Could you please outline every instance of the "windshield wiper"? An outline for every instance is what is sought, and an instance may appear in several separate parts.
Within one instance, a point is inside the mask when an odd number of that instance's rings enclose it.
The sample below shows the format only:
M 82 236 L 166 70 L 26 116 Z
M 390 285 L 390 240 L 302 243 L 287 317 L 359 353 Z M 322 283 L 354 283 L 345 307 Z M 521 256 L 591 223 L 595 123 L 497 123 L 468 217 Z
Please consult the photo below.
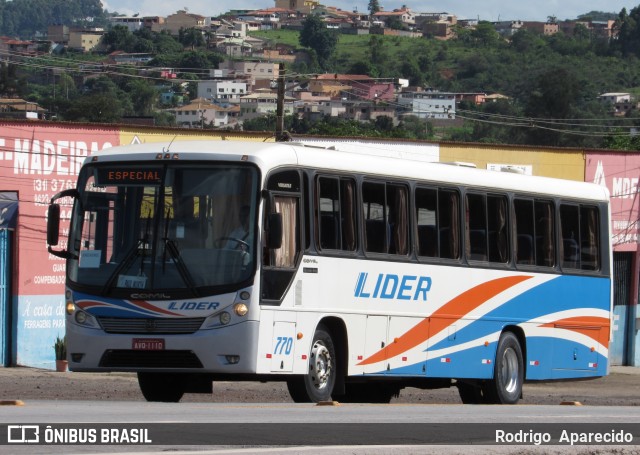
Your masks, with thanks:
M 144 248 L 145 238 L 138 240 L 134 246 L 128 251 L 125 257 L 118 265 L 110 276 L 103 287 L 101 291 L 101 295 L 105 295 L 113 286 L 119 274 L 124 270 L 130 266 L 135 259 L 139 256 L 141 247 Z
M 192 276 L 188 268 L 184 262 L 178 249 L 175 242 L 171 239 L 164 237 L 164 242 L 165 254 L 168 251 L 183 281 L 196 298 L 200 296 Z

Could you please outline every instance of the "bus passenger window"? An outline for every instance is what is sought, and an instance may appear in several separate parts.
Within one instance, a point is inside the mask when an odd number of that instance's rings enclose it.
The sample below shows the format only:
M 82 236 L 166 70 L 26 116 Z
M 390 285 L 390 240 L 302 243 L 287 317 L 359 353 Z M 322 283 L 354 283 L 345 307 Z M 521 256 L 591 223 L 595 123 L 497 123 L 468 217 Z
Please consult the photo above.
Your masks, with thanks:
M 362 188 L 364 229 L 365 251 L 369 252 L 380 253 L 386 252 L 386 242 L 387 232 L 385 206 L 385 199 L 384 184 L 364 182 Z
M 515 231 L 516 244 L 515 257 L 516 264 L 529 265 L 534 265 L 536 261 L 535 255 L 536 251 L 535 246 L 535 235 L 533 217 L 534 213 L 532 200 L 514 199 Z
M 506 263 L 509 259 L 509 245 L 507 227 L 507 212 L 508 202 L 506 197 L 502 196 L 487 196 L 488 234 L 489 258 L 489 262 Z
M 437 190 L 433 189 L 420 188 L 416 188 L 415 193 L 415 206 L 417 225 L 417 244 L 419 256 L 434 257 L 439 257 L 438 239 L 437 230 Z
M 406 187 L 398 185 L 387 185 L 387 203 L 389 207 L 389 215 L 388 222 L 390 230 L 388 254 L 407 255 L 409 252 L 409 241 L 408 228 L 409 224 L 408 209 L 408 194 Z
M 553 267 L 555 264 L 555 251 L 554 210 L 553 203 L 549 201 L 535 201 L 535 231 L 536 265 L 547 267 Z
M 466 244 L 466 257 L 471 260 L 484 261 L 488 261 L 487 250 L 486 210 L 484 196 L 476 194 L 466 194 L 466 218 L 465 222 Z
M 299 250 L 298 229 L 298 197 L 275 196 L 273 200 L 275 212 L 281 214 L 282 218 L 282 240 L 281 247 L 271 251 L 271 265 L 276 267 L 293 268 L 296 264 L 296 257 Z
M 516 251 L 515 252 L 516 264 L 529 265 L 535 265 L 545 267 L 553 267 L 555 263 L 554 207 L 551 201 L 515 199 L 514 203 Z
M 355 221 L 356 217 L 355 208 L 355 181 L 348 179 L 321 177 L 318 181 L 318 232 L 318 240 L 320 249 L 354 251 L 356 246 L 355 237 Z
M 363 216 L 365 223 L 364 229 L 365 239 L 365 251 L 370 252 L 403 255 L 407 255 L 409 251 L 408 189 L 404 186 L 380 183 L 364 182 L 362 186 L 363 190 Z
M 562 267 L 571 268 L 580 268 L 580 236 L 579 207 L 575 205 L 568 205 L 564 204 L 560 206 L 561 245 L 562 250 L 561 257 L 562 261 L 561 263 Z
M 600 249 L 599 240 L 600 236 L 599 231 L 599 220 L 597 208 L 581 206 L 580 220 L 581 224 L 580 230 L 581 232 L 581 268 L 584 270 L 598 270 L 600 266 L 600 260 L 599 253 Z
M 451 190 L 438 190 L 438 201 L 437 216 L 439 240 L 440 254 L 440 258 L 459 259 L 461 254 L 460 237 L 460 198 L 458 192 Z

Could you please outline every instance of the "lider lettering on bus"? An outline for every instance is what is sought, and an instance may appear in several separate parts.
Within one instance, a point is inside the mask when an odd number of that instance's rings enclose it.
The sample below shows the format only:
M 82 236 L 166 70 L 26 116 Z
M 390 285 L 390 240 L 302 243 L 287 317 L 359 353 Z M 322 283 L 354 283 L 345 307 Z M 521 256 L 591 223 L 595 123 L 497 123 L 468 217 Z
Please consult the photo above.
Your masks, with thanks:
M 386 274 L 378 274 L 374 284 L 369 279 L 368 273 L 362 272 L 358 276 L 354 296 L 357 298 L 373 298 L 386 299 L 409 300 L 418 300 L 427 301 L 427 294 L 431 287 L 432 281 L 431 277 L 426 276 L 422 276 Z
M 176 302 L 174 301 L 169 304 L 168 309 L 175 310 L 214 310 L 218 308 L 220 302 L 197 302 L 193 301 L 185 302 Z

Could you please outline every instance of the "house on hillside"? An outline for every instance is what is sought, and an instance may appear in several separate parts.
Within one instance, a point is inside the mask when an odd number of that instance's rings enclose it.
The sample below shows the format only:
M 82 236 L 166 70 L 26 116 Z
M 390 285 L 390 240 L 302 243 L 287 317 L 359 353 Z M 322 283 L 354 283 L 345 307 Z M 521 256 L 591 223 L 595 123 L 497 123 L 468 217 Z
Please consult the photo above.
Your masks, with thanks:
M 7 119 L 7 118 L 16 119 L 25 119 L 34 120 L 43 119 L 47 110 L 41 107 L 36 103 L 23 100 L 19 98 L 0 98 L 0 118 Z
M 261 90 L 251 94 L 240 98 L 240 112 L 239 121 L 243 122 L 246 120 L 257 118 L 266 115 L 276 113 L 277 103 L 277 94 L 274 92 L 266 90 Z M 284 115 L 292 115 L 294 111 L 294 104 L 295 98 L 286 96 L 284 106 Z
M 431 37 L 442 40 L 447 40 L 455 37 L 455 27 L 457 24 L 457 16 L 446 13 L 422 13 L 415 16 L 416 29 L 421 31 L 424 36 Z
M 238 77 L 242 75 L 247 77 L 252 91 L 259 87 L 264 88 L 269 87 L 272 83 L 276 81 L 279 76 L 279 67 L 278 63 L 258 61 L 256 60 L 248 60 L 238 61 L 229 59 L 219 64 L 219 69 L 223 70 L 227 70 Z
M 420 118 L 445 119 L 455 119 L 456 97 L 454 93 L 441 92 L 433 90 L 423 91 L 403 92 L 399 94 L 397 102 L 406 109 L 406 113 L 412 114 Z
M 320 1 L 316 0 L 275 0 L 275 8 L 291 10 L 295 11 L 304 15 L 308 15 L 312 13 L 317 8 L 321 6 Z
M 544 22 L 528 21 L 524 21 L 523 24 L 523 28 L 530 31 L 543 35 L 548 36 L 558 33 L 559 29 L 558 23 L 554 22 Z
M 608 106 L 610 114 L 614 116 L 624 116 L 630 111 L 638 108 L 638 102 L 634 101 L 630 93 L 623 93 L 614 92 L 610 93 L 605 93 L 598 96 L 600 102 Z
M 493 22 L 495 29 L 501 36 L 506 37 L 510 37 L 522 29 L 523 29 L 523 21 L 519 20 L 511 20 L 509 21 L 503 21 Z
M 166 111 L 175 115 L 177 124 L 183 127 L 200 128 L 207 126 L 219 127 L 232 126 L 236 124 L 239 110 L 239 106 L 224 106 L 213 103 L 208 100 L 201 98 L 196 98 L 186 105 L 179 107 L 167 109 Z
M 175 13 L 166 17 L 163 23 L 152 24 L 151 30 L 157 32 L 166 31 L 174 36 L 178 36 L 181 29 L 190 29 L 195 28 L 204 30 L 207 29 L 207 20 L 203 15 L 189 13 L 185 10 L 180 10 Z
M 240 97 L 248 94 L 247 81 L 221 80 L 204 80 L 197 83 L 197 97 L 213 101 L 237 103 L 240 101 Z
M 395 9 L 392 11 L 385 11 L 383 10 L 379 11 L 373 15 L 372 20 L 386 23 L 392 19 L 397 19 L 404 25 L 412 29 L 415 24 L 415 15 L 409 8 L 404 7 L 399 9 Z
M 374 101 L 364 100 L 351 100 L 342 102 L 345 108 L 345 113 L 339 116 L 349 120 L 355 120 L 361 122 L 374 122 L 379 117 L 388 117 L 392 119 L 394 125 L 398 125 L 398 120 L 396 112 L 396 106 L 383 103 L 378 103 Z
M 118 16 L 114 17 L 109 17 L 108 19 L 112 27 L 118 26 L 122 26 L 127 28 L 131 32 L 138 31 L 144 27 L 144 18 L 137 16 L 128 17 L 126 16 Z
M 47 36 L 48 40 L 57 43 L 66 44 L 69 40 L 69 27 L 65 25 L 49 25 L 47 29 Z
M 95 30 L 71 30 L 69 33 L 69 37 L 68 48 L 84 52 L 89 52 L 93 50 L 98 50 L 100 47 L 102 38 L 105 32 L 99 28 Z
M 340 97 L 352 99 L 380 100 L 389 101 L 395 99 L 395 85 L 391 82 L 379 82 L 367 75 L 339 74 L 321 74 L 310 80 L 308 88 L 313 94 L 335 97 Z

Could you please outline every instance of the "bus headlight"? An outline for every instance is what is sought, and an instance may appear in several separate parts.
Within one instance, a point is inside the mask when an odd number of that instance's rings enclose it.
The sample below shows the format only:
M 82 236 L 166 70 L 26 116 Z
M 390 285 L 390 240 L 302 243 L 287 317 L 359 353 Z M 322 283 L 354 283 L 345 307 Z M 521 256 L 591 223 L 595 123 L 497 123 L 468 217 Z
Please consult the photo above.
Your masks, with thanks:
M 246 304 L 242 303 L 238 303 L 234 305 L 234 312 L 239 316 L 245 316 L 248 312 L 249 310 Z
M 77 310 L 74 316 L 74 319 L 77 324 L 87 327 L 96 328 L 99 327 L 95 318 L 89 314 L 81 310 Z
M 221 324 L 226 325 L 230 323 L 231 319 L 231 314 L 225 311 L 221 313 L 220 312 L 219 319 Z

